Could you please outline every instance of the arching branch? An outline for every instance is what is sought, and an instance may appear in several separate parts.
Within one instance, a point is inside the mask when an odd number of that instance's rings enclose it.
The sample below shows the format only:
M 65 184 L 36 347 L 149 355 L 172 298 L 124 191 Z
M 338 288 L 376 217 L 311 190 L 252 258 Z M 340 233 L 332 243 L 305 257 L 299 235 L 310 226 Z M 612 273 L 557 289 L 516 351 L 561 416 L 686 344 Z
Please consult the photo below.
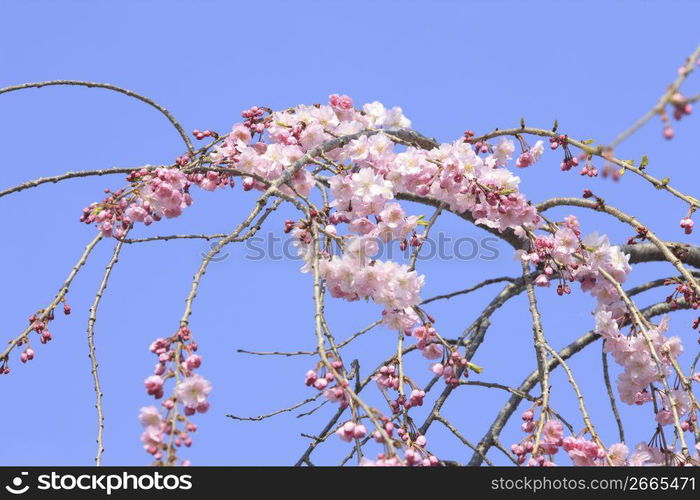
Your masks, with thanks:
M 165 116 L 177 131 L 185 143 L 189 152 L 193 152 L 194 149 L 186 132 L 180 124 L 168 110 L 151 99 L 135 92 L 111 84 L 76 80 L 51 80 L 53 81 L 33 82 L 11 86 L 0 89 L 0 94 L 26 89 L 53 86 L 80 86 L 90 88 L 99 88 L 117 92 L 136 99 L 143 102 L 156 109 Z

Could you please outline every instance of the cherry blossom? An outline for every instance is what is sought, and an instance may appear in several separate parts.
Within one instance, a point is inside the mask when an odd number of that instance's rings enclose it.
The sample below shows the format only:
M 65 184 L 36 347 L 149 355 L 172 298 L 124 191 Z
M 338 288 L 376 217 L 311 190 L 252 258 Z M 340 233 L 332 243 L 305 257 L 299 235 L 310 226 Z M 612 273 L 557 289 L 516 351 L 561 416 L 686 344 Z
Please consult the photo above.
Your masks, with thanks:
M 564 172 L 580 166 L 581 182 L 598 176 L 595 157 L 603 159 L 602 176 L 619 180 L 625 168 L 690 204 L 679 226 L 691 235 L 696 201 L 643 172 L 643 168 L 615 158 L 613 147 L 592 147 L 555 130 L 521 128 L 494 131 L 481 137 L 470 130 L 454 141 L 438 142 L 414 132 L 402 108 L 375 101 L 358 106 L 347 94 L 331 94 L 327 104 L 300 105 L 277 111 L 258 105 L 243 111 L 226 135 L 208 129 L 191 132 L 202 148 L 181 151 L 170 166 L 144 166 L 127 173 L 125 186 L 84 208 L 80 220 L 95 227 L 101 236 L 125 244 L 130 230 L 151 230 L 155 222 L 184 216 L 196 197 L 218 189 L 236 188 L 238 176 L 243 191 L 260 192 L 257 207 L 241 227 L 254 234 L 270 212 L 262 212 L 269 198 L 290 202 L 299 210 L 298 217 L 286 219 L 284 227 L 303 262 L 300 270 L 314 286 L 316 348 L 317 362 L 304 374 L 303 382 L 316 397 L 337 405 L 340 412 L 328 429 L 342 441 L 356 444 L 360 465 L 393 466 L 436 466 L 442 462 L 429 448 L 425 430 L 414 423 L 415 409 L 424 405 L 435 382 L 441 383 L 446 394 L 485 370 L 471 361 L 479 322 L 458 339 L 433 316 L 421 295 L 428 278 L 416 269 L 418 254 L 438 216 L 448 210 L 512 244 L 523 278 L 504 278 L 528 291 L 537 354 L 546 341 L 538 336 L 535 291 L 566 297 L 579 290 L 594 298 L 588 325 L 604 340 L 604 351 L 620 368 L 615 384 L 622 403 L 655 409 L 649 422 L 655 433 L 651 441 L 631 449 L 623 442 L 606 445 L 595 432 L 581 400 L 585 429 L 577 433 L 551 406 L 544 368 L 537 367 L 542 394 L 521 414 L 524 437 L 505 453 L 519 465 L 553 466 L 565 459 L 578 466 L 670 464 L 697 462 L 697 449 L 692 456 L 683 437 L 697 428 L 697 403 L 692 388 L 700 374 L 684 375 L 677 362 L 685 348 L 679 335 L 671 335 L 668 315 L 655 324 L 643 316 L 621 287 L 632 273 L 630 246 L 652 243 L 683 276 L 665 281 L 675 289 L 666 301 L 669 310 L 700 307 L 700 289 L 684 265 L 683 248 L 663 243 L 646 227 L 608 206 L 590 187 L 570 205 L 609 213 L 635 230 L 626 247 L 612 244 L 607 236 L 585 229 L 573 213 L 556 220 L 520 190 L 521 179 L 513 169 L 525 176 L 538 161 L 545 169 L 545 140 L 549 139 L 549 153 Z M 174 333 L 157 338 L 148 346 L 156 364 L 144 381 L 145 393 L 159 403 L 141 408 L 142 446 L 158 465 L 190 464 L 178 456 L 177 449 L 191 446 L 197 427 L 190 417 L 208 412 L 212 384 L 199 373 L 204 361 L 187 322 L 197 287 L 219 245 L 201 262 L 183 316 Z M 361 372 L 384 400 L 382 408 L 367 405 L 357 393 L 362 389 L 358 364 L 346 363 L 323 315 L 325 296 L 350 302 L 369 301 L 383 334 L 397 342 L 397 351 L 374 370 Z M 28 329 L 9 348 L 20 347 L 19 360 L 26 364 L 37 355 L 29 343 L 29 333 L 35 332 L 43 345 L 53 338 L 48 326 L 58 305 L 68 315 L 72 311 L 65 300 L 69 282 L 53 303 L 30 317 Z M 661 116 L 667 140 L 675 136 L 664 107 L 671 105 L 676 121 L 692 113 L 692 101 L 673 87 L 654 114 Z M 418 350 L 433 381 L 427 384 L 409 370 L 403 356 Z M 411 252 L 407 260 L 383 258 L 379 248 L 392 242 Z M 358 453 L 365 442 L 380 449 L 374 461 Z M 678 441 L 668 445 L 663 438 L 671 425 Z M 239 230 L 220 244 L 246 238 Z M 9 373 L 7 352 L 0 366 L 0 373 Z M 537 139 L 532 147 L 525 140 L 526 134 Z M 433 218 L 419 211 L 436 208 Z

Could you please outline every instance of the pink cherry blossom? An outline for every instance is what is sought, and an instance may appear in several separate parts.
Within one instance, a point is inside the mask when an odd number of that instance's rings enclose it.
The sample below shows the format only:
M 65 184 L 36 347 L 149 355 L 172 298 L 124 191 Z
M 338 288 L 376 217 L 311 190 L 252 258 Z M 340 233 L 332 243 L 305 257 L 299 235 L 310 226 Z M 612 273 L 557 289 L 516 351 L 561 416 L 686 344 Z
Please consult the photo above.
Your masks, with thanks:
M 175 390 L 175 395 L 178 399 L 185 407 L 195 408 L 199 405 L 206 402 L 206 398 L 211 391 L 212 387 L 211 383 L 198 374 L 194 374 L 179 383 Z

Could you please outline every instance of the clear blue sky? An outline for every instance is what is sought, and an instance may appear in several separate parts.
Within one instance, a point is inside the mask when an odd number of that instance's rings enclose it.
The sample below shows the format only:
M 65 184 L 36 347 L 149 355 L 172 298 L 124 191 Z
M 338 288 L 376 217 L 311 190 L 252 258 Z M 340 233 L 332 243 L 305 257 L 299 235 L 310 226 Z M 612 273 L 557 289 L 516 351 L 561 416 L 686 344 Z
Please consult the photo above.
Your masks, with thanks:
M 419 132 L 452 141 L 466 129 L 481 131 L 516 125 L 523 116 L 529 125 L 548 127 L 558 118 L 562 132 L 606 143 L 654 104 L 695 45 L 700 6 L 695 2 L 606 1 L 564 2 L 471 1 L 239 2 L 211 1 L 0 1 L 3 23 L 0 33 L 0 86 L 60 78 L 109 82 L 148 95 L 168 108 L 189 129 L 227 130 L 243 109 L 256 104 L 274 108 L 324 101 L 330 93 L 348 93 L 359 103 L 377 100 L 402 107 Z M 308 419 L 284 415 L 263 423 L 232 422 L 224 414 L 257 415 L 296 403 L 312 394 L 302 383 L 312 358 L 261 358 L 237 354 L 235 349 L 272 350 L 313 349 L 311 282 L 298 272 L 298 262 L 243 261 L 244 248 L 232 247 L 226 260 L 212 264 L 197 298 L 191 326 L 205 360 L 200 372 L 214 383 L 211 412 L 195 419 L 201 428 L 186 455 L 195 464 L 286 464 L 296 461 L 308 442 L 299 433 L 317 433 L 334 409 L 328 405 Z M 74 170 L 167 163 L 183 152 L 180 138 L 163 117 L 144 104 L 104 90 L 57 87 L 0 95 L 0 189 L 34 178 Z M 171 334 L 178 324 L 190 280 L 207 245 L 194 240 L 125 247 L 101 306 L 96 331 L 106 410 L 105 464 L 147 464 L 150 458 L 141 450 L 138 409 L 150 402 L 141 384 L 154 365 L 147 347 L 154 338 Z M 53 323 L 54 341 L 37 349 L 36 359 L 27 367 L 14 363 L 12 376 L 1 378 L 3 437 L 0 464 L 92 464 L 97 423 L 85 332 L 88 309 L 112 247 L 103 243 L 75 282 L 68 298 L 74 313 Z M 50 301 L 95 229 L 79 224 L 80 209 L 101 197 L 103 187 L 119 188 L 123 178 L 114 176 L 48 185 L 0 199 L 0 255 L 2 338 L 12 338 L 25 327 L 27 316 Z M 697 233 L 686 239 L 677 225 L 685 209 L 668 195 L 629 177 L 619 184 L 558 171 L 559 155 L 547 153 L 541 164 L 522 173 L 522 191 L 536 202 L 554 195 L 578 196 L 586 186 L 657 228 L 662 237 L 697 242 Z M 481 379 L 516 384 L 535 366 L 526 300 L 520 296 L 494 315 L 485 345 L 473 361 L 487 368 Z M 650 170 L 695 194 L 699 121 L 693 115 L 677 126 L 677 139 L 665 143 L 656 120 L 618 150 L 622 158 L 650 157 Z M 213 193 L 195 192 L 195 205 L 181 218 L 137 230 L 138 235 L 228 231 L 243 215 L 254 198 L 238 190 Z M 488 262 L 423 262 L 419 268 L 428 275 L 423 297 L 464 288 L 488 277 L 519 274 L 519 267 L 503 243 L 499 260 Z M 578 291 L 563 300 L 547 290 L 539 291 L 546 335 L 559 348 L 592 327 L 592 299 Z M 478 388 L 465 388 L 444 410 L 469 439 L 477 442 L 507 395 Z M 616 441 L 611 413 L 601 385 L 600 347 L 597 343 L 571 362 L 605 443 Z M 442 335 L 455 337 L 499 290 L 493 287 L 433 307 Z M 332 302 L 330 319 L 339 339 L 375 320 L 377 306 Z M 394 334 L 377 329 L 347 354 L 360 357 L 364 374 L 393 349 Z M 631 446 L 652 436 L 650 408 L 622 407 Z M 554 407 L 578 423 L 574 395 L 560 372 L 553 379 Z M 443 458 L 466 461 L 470 454 L 437 426 L 428 437 Z M 578 212 L 586 233 L 600 228 L 620 243 L 631 234 L 600 216 Z M 437 228 L 452 235 L 478 237 L 486 234 L 448 215 Z M 316 463 L 337 463 L 349 448 L 333 439 L 317 452 Z M 673 273 L 669 265 L 649 264 L 635 268 L 630 284 Z M 672 320 L 673 332 L 683 336 L 690 350 L 698 348 L 686 313 Z M 521 437 L 517 416 L 502 438 L 506 445 Z M 426 361 L 420 360 L 409 368 L 423 381 L 430 380 Z M 284 211 L 273 216 L 268 227 L 281 233 Z M 686 85 L 690 93 L 700 89 L 695 75 Z M 652 292 L 641 304 L 656 302 L 663 294 Z

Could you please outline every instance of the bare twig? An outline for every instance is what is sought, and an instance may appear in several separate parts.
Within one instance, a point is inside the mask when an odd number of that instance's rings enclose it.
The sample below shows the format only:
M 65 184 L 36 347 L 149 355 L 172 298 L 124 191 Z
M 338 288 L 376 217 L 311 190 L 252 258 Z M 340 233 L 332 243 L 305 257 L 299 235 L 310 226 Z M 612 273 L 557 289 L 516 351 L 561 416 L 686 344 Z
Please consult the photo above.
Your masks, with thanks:
M 605 340 L 602 341 L 602 363 L 604 379 L 605 384 L 611 406 L 618 429 L 620 440 L 620 442 L 625 442 L 624 430 L 621 418 L 619 414 L 615 397 L 610 380 L 607 358 L 607 354 L 605 351 Z
M 422 302 L 421 305 L 424 305 L 437 300 L 449 299 L 456 296 L 470 293 L 488 285 L 502 282 L 507 281 L 512 283 L 516 281 L 513 277 L 500 277 L 499 278 L 487 279 L 472 287 L 454 292 L 446 294 L 435 296 L 427 299 Z
M 53 81 L 33 82 L 11 86 L 0 89 L 0 94 L 31 88 L 40 88 L 50 86 L 79 86 L 91 88 L 100 88 L 117 92 L 139 100 L 151 106 L 156 109 L 164 115 L 177 131 L 187 146 L 188 151 L 193 152 L 194 149 L 186 132 L 180 124 L 168 110 L 151 99 L 134 92 L 111 84 L 105 83 L 91 82 L 75 80 L 51 80 Z
M 441 423 L 449 430 L 464 444 L 476 452 L 478 452 L 477 448 L 470 442 L 460 434 L 458 430 L 446 419 L 439 414 L 436 414 L 434 418 L 437 421 Z M 485 455 L 481 457 L 489 466 L 493 466 L 493 464 Z
M 87 335 L 89 350 L 89 354 L 96 398 L 96 406 L 98 423 L 97 444 L 97 453 L 95 458 L 95 462 L 97 466 L 101 465 L 101 458 L 104 451 L 103 439 L 104 427 L 104 415 L 102 403 L 103 395 L 99 377 L 98 368 L 94 338 L 94 327 L 97 317 L 97 311 L 113 268 L 118 261 L 119 256 L 123 243 L 117 241 L 112 255 L 105 269 L 102 280 L 96 293 L 95 298 L 89 312 L 87 331 Z
M 298 403 L 290 407 L 280 409 L 270 413 L 258 416 L 252 417 L 242 417 L 231 414 L 227 414 L 226 417 L 236 420 L 243 421 L 260 421 L 286 412 L 290 412 L 307 404 L 316 400 L 320 397 L 322 393 L 319 393 L 314 396 Z
M 118 174 L 127 174 L 131 172 L 142 168 L 151 169 L 158 168 L 153 166 L 145 166 L 141 167 L 118 167 L 106 169 L 101 169 L 78 171 L 74 172 L 70 171 L 63 174 L 35 179 L 23 183 L 0 191 L 0 198 L 7 195 L 47 183 L 56 183 L 67 179 L 109 175 Z
M 540 454 L 539 447 L 541 436 L 549 407 L 549 397 L 550 393 L 549 384 L 549 367 L 546 353 L 548 346 L 543 332 L 540 314 L 537 305 L 532 278 L 529 272 L 529 268 L 528 264 L 522 261 L 523 277 L 527 293 L 532 320 L 532 326 L 535 348 L 537 359 L 538 373 L 542 396 L 542 407 L 535 437 L 533 455 Z

